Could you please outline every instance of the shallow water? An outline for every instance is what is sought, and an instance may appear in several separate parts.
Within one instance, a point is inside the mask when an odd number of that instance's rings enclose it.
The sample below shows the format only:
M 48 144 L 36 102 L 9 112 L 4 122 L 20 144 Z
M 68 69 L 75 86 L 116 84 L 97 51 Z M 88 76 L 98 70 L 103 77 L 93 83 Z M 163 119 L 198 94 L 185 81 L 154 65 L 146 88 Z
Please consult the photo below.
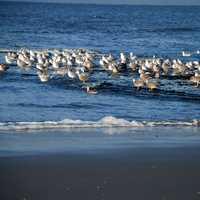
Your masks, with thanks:
M 128 149 L 141 150 L 145 151 L 146 148 L 182 148 L 199 146 L 200 139 L 199 128 L 192 128 L 158 127 L 147 128 L 142 127 L 138 128 L 124 128 L 101 128 L 97 129 L 85 128 L 50 130 L 31 131 L 5 132 L 0 132 L 0 157 L 9 156 L 38 155 L 57 153 L 71 153 L 96 154 L 101 153 L 106 154 L 116 150 L 118 151 Z

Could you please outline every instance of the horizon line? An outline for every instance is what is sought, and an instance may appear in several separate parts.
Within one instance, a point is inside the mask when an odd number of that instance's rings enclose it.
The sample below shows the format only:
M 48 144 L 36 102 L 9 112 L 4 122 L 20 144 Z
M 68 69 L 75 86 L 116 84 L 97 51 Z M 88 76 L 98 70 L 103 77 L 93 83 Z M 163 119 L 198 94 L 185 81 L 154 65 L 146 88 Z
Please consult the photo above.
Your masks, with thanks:
M 184 6 L 182 7 L 189 6 L 200 6 L 200 4 L 190 4 L 192 5 L 184 4 L 153 4 L 149 3 L 149 4 L 144 3 L 146 4 L 132 3 L 97 3 L 81 2 L 71 2 L 55 1 L 42 1 L 44 0 L 35 1 L 27 0 L 29 1 L 21 0 L 2 0 L 2 1 L 0 0 L 0 2 L 9 3 L 7 2 L 16 3 L 35 3 L 33 4 L 41 3 L 58 4 L 62 4 L 79 5 L 77 4 L 86 5 L 95 5 L 116 6 L 114 5 L 119 6 L 119 5 L 124 6 Z

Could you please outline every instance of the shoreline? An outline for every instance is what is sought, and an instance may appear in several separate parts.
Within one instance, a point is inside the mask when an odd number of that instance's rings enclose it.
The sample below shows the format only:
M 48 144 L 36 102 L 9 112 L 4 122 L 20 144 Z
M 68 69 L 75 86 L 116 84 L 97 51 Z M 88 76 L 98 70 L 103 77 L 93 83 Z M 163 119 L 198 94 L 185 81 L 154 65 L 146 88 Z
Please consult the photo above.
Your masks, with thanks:
M 200 147 L 195 146 L 193 147 L 185 147 L 167 148 L 163 147 L 151 148 L 132 148 L 121 150 L 114 150 L 107 152 L 96 153 L 92 152 L 69 153 L 57 153 L 42 155 L 4 157 L 0 157 L 0 199 L 6 200 L 15 199 L 51 200 L 56 199 L 106 199 L 110 200 L 119 199 L 150 199 L 154 200 L 159 199 L 168 199 L 172 200 L 183 199 L 189 199 L 191 200 L 200 198 Z

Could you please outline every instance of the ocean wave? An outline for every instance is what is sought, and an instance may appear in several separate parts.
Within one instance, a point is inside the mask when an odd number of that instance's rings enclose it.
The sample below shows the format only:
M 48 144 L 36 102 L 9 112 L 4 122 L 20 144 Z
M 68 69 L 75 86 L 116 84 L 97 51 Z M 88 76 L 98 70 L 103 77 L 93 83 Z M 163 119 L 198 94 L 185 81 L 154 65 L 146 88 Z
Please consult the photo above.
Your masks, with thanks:
M 189 121 L 134 121 L 136 120 L 131 121 L 125 120 L 127 119 L 118 118 L 111 116 L 107 116 L 97 121 L 88 121 L 78 120 L 66 119 L 59 121 L 54 121 L 32 122 L 1 122 L 0 125 L 0 131 L 10 131 L 27 130 L 31 130 L 52 129 L 59 129 L 80 128 L 115 128 L 120 127 L 124 128 L 145 127 L 159 127 L 163 126 L 174 127 L 199 127 L 200 125 L 200 120 L 196 120 L 196 119 Z

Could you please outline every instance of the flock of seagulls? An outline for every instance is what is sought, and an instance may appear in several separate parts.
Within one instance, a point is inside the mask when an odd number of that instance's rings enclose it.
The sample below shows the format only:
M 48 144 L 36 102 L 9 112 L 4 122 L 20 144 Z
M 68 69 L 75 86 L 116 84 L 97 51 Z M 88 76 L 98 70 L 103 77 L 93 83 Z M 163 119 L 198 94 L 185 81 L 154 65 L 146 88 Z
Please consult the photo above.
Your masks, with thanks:
M 130 54 L 120 53 L 119 58 L 111 54 L 103 55 L 83 49 L 70 50 L 36 51 L 25 49 L 20 49 L 22 50 L 9 52 L 5 56 L 5 60 L 6 64 L 0 64 L 0 73 L 7 71 L 11 65 L 17 65 L 22 70 L 26 70 L 35 69 L 41 82 L 47 82 L 54 76 L 67 77 L 81 82 L 86 85 L 86 92 L 90 94 L 97 94 L 98 92 L 95 86 L 90 86 L 88 83 L 91 75 L 95 70 L 100 69 L 110 74 L 121 74 L 125 73 L 133 77 L 138 77 L 136 78 L 132 78 L 133 87 L 140 89 L 146 88 L 150 91 L 156 90 L 160 85 L 160 79 L 170 77 L 168 76 L 184 77 L 188 77 L 188 81 L 198 87 L 200 83 L 200 61 L 194 61 L 184 62 L 179 59 L 165 59 L 153 57 L 154 58 L 139 58 L 131 52 Z M 186 52 L 182 52 L 182 56 L 191 56 Z

